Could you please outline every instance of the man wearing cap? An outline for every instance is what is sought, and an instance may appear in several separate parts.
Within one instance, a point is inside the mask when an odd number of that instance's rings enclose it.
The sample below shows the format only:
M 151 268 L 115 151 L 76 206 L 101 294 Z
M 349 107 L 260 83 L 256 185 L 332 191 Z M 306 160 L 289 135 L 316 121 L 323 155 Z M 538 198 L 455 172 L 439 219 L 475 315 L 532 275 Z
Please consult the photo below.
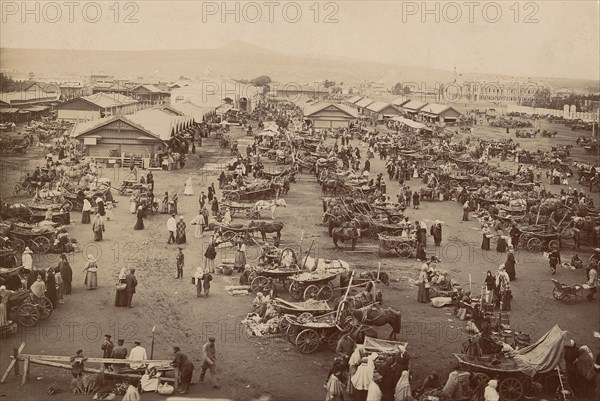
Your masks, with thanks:
M 104 335 L 105 339 L 102 345 L 101 344 L 101 348 L 103 351 L 103 358 L 112 358 L 114 346 L 114 344 L 111 339 L 111 335 L 107 334 Z M 105 368 L 110 369 L 112 368 L 112 364 L 108 363 L 104 363 Z
M 508 250 L 507 259 L 505 262 L 505 268 L 510 280 L 511 281 L 517 280 L 516 279 L 516 269 L 515 271 L 516 263 L 514 254 L 514 250 L 513 246 L 509 246 Z
M 176 257 L 177 276 L 174 278 L 178 279 L 183 278 L 184 259 L 184 255 L 182 252 L 182 248 L 178 246 L 178 253 Z
M 123 338 L 118 340 L 118 345 L 113 349 L 112 353 L 111 358 L 116 359 L 127 359 L 128 351 L 126 347 L 124 346 L 124 342 Z M 116 364 L 112 366 L 114 367 L 112 368 L 122 368 L 126 366 L 125 364 Z
M 206 370 L 210 370 L 211 374 L 211 381 L 214 388 L 219 388 L 219 385 L 217 384 L 216 369 L 216 360 L 215 337 L 208 337 L 208 342 L 204 344 L 203 349 L 203 359 L 201 367 L 199 382 L 203 384 Z
M 173 349 L 174 358 L 172 364 L 174 367 L 178 367 L 179 369 L 182 387 L 179 391 L 182 394 L 186 394 L 188 393 L 192 378 L 194 369 L 194 365 L 189 359 L 187 355 L 181 351 L 179 346 L 174 346 Z
M 176 230 L 176 226 L 177 224 L 175 218 L 175 214 L 172 214 L 170 218 L 167 220 L 168 240 L 168 244 L 170 244 L 172 240 L 174 244 L 176 242 L 175 234 Z
M 128 360 L 133 361 L 140 361 L 148 359 L 146 349 L 141 346 L 141 341 L 134 341 L 134 346 L 131 350 L 129 355 Z M 133 369 L 143 368 L 146 365 L 142 363 L 137 363 L 133 362 L 135 363 L 130 363 L 130 367 Z
M 127 305 L 130 309 L 132 307 L 131 302 L 132 304 L 132 298 L 136 291 L 137 282 L 137 278 L 135 276 L 135 269 L 130 269 L 130 273 L 126 276 L 126 290 L 128 298 L 128 302 Z

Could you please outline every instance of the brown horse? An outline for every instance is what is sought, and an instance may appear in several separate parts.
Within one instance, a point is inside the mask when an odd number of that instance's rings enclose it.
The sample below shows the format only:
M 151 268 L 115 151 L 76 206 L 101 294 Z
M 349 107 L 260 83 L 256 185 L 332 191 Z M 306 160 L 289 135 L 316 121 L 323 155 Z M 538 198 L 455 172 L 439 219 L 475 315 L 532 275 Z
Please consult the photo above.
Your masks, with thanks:
M 360 230 L 356 226 L 356 224 L 351 224 L 351 227 L 345 228 L 334 228 L 332 231 L 332 237 L 335 248 L 339 248 L 338 241 L 342 241 L 343 242 L 347 240 L 351 240 L 351 249 L 355 250 L 357 240 L 360 236 Z
M 254 228 L 261 233 L 262 239 L 264 241 L 266 241 L 266 233 L 277 233 L 277 240 L 280 240 L 281 236 L 281 231 L 284 227 L 284 223 L 279 221 L 275 222 L 255 221 L 251 221 L 248 226 Z
M 368 306 L 360 309 L 354 309 L 349 301 L 345 300 L 338 305 L 338 315 L 342 323 L 349 319 L 356 319 L 359 323 L 378 327 L 389 324 L 392 328 L 388 338 L 391 340 L 396 340 L 397 336 L 400 332 L 401 328 L 401 316 L 400 312 L 391 308 L 384 308 Z

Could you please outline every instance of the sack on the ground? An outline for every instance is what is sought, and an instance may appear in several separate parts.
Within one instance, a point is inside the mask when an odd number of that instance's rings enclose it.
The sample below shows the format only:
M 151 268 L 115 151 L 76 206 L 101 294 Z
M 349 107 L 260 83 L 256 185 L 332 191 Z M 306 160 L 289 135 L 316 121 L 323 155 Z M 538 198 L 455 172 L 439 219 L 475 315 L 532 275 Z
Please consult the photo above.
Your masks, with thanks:
M 174 387 L 167 383 L 163 383 L 158 386 L 158 393 L 164 395 L 168 395 L 173 394 L 174 390 Z

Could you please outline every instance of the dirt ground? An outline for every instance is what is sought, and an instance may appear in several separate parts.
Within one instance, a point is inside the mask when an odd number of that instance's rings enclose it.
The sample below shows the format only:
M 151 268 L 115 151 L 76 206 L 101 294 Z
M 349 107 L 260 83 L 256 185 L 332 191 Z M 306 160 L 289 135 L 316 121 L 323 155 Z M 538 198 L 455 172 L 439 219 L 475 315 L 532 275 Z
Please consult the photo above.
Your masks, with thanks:
M 199 150 L 200 157 L 191 154 L 184 170 L 169 172 L 154 172 L 156 197 L 167 191 L 180 193 L 180 212 L 188 223 L 184 280 L 175 280 L 175 258 L 177 247 L 166 243 L 166 215 L 154 215 L 145 220 L 146 230 L 134 232 L 135 216 L 128 212 L 128 198 L 113 192 L 120 205 L 114 210 L 114 220 L 106 222 L 105 240 L 94 243 L 90 225 L 80 225 L 80 213 L 73 213 L 69 233 L 80 242 L 79 251 L 69 256 L 74 272 L 73 291 L 47 320 L 0 341 L 0 371 L 4 372 L 10 360 L 8 354 L 22 342 L 26 342 L 25 352 L 32 354 L 71 355 L 81 347 L 87 356 L 99 357 L 104 334 L 124 339 L 129 349 L 137 339 L 150 352 L 153 326 L 155 330 L 154 359 L 169 359 L 172 345 L 178 345 L 192 358 L 196 368 L 193 381 L 198 381 L 202 345 L 211 334 L 216 337 L 220 389 L 214 390 L 207 384 L 197 384 L 191 387 L 191 396 L 245 400 L 269 393 L 274 400 L 320 400 L 326 395 L 322 385 L 334 355 L 324 348 L 312 355 L 301 355 L 282 338 L 249 338 L 239 323 L 250 310 L 253 296 L 231 296 L 223 289 L 226 285 L 237 284 L 238 276 L 215 276 L 209 298 L 196 298 L 190 279 L 203 254 L 208 235 L 196 240 L 189 222 L 197 213 L 199 192 L 217 179 L 217 172 L 211 165 L 227 160 L 229 151 L 219 148 L 217 139 L 207 139 Z M 285 197 L 288 207 L 276 209 L 276 219 L 283 221 L 282 246 L 298 249 L 300 237 L 304 233 L 302 247 L 305 251 L 314 239 L 313 256 L 346 260 L 357 270 L 375 270 L 378 265 L 392 277 L 391 286 L 382 288 L 384 303 L 402 312 L 401 341 L 407 340 L 415 386 L 434 368 L 444 377 L 466 337 L 465 326 L 449 309 L 438 309 L 416 302 L 417 289 L 412 282 L 417 276 L 421 264 L 411 259 L 378 258 L 376 242 L 363 239 L 358 244 L 359 252 L 336 251 L 321 222 L 322 210 L 320 189 L 311 175 L 301 175 Z M 570 306 L 553 300 L 549 266 L 542 255 L 517 250 L 517 279 L 513 284 L 512 327 L 530 334 L 534 340 L 558 322 L 579 344 L 589 344 L 595 353 L 600 349 L 598 339 L 593 338 L 593 331 L 600 329 L 598 301 L 592 302 L 583 299 Z M 480 250 L 481 234 L 477 220 L 461 223 L 462 209 L 457 202 L 423 202 L 419 210 L 407 209 L 410 220 L 443 221 L 443 246 L 437 250 L 428 238 L 427 254 L 437 254 L 442 260 L 441 268 L 468 288 L 471 276 L 474 293 L 478 293 L 487 270 L 494 270 L 506 259 L 506 255 Z M 47 399 L 46 389 L 51 383 L 63 391 L 56 399 L 75 400 L 91 399 L 91 396 L 72 396 L 69 390 L 70 372 L 33 365 L 28 385 L 24 388 L 12 374 L 0 389 L 0 395 L 10 399 L 34 400 Z M 2 159 L 2 196 L 10 202 L 25 201 L 12 198 L 12 187 L 22 172 L 32 168 L 42 160 L 26 157 Z M 138 285 L 131 309 L 113 307 L 118 270 L 124 266 L 137 268 Z M 523 147 L 547 149 L 553 144 L 573 143 L 581 134 L 553 125 L 559 132 L 557 138 L 518 139 Z M 83 286 L 85 255 L 92 253 L 99 260 L 98 289 L 89 292 Z M 585 282 L 585 272 L 560 269 L 556 276 L 560 281 L 571 284 Z M 505 136 L 505 130 L 478 125 L 473 135 L 483 137 Z M 107 169 L 102 173 L 118 187 L 128 171 Z M 55 266 L 58 255 L 35 255 L 34 264 L 43 267 Z M 183 197 L 184 182 L 192 176 L 195 196 Z M 371 172 L 384 172 L 384 162 L 375 157 L 371 165 Z M 573 150 L 572 160 L 590 160 L 580 147 Z M 258 250 L 255 245 L 248 250 L 249 264 L 256 260 Z M 580 255 L 585 261 L 590 255 L 590 246 L 585 241 Z M 223 249 L 216 260 L 233 257 L 233 252 Z M 396 195 L 398 183 L 388 183 L 387 193 Z M 573 250 L 561 250 L 564 260 L 570 260 Z M 163 399 L 155 394 L 143 394 L 143 400 Z M 381 337 L 387 337 L 390 327 L 377 329 Z M 414 178 L 410 183 L 414 191 L 422 184 Z M 232 137 L 243 137 L 242 131 L 234 127 Z M 545 185 L 555 191 L 561 191 L 559 186 Z M 364 156 L 367 148 L 359 143 Z M 236 217 L 235 223 L 246 221 Z

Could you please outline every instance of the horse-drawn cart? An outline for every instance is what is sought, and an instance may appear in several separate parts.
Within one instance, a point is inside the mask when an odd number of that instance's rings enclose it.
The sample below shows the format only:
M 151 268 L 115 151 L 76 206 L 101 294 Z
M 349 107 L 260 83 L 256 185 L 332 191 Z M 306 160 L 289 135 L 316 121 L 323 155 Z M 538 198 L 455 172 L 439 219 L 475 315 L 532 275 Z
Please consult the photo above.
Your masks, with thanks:
M 291 344 L 295 345 L 298 351 L 305 354 L 315 353 L 322 343 L 326 343 L 331 351 L 335 351 L 341 331 L 336 321 L 335 311 L 326 314 L 319 316 L 304 314 L 300 316 L 296 316 L 289 314 L 282 318 L 283 325 L 280 321 L 280 327 L 286 330 L 281 332 Z
M 471 373 L 470 387 L 473 392 L 471 399 L 483 399 L 483 390 L 490 379 L 498 379 L 497 389 L 502 401 L 516 401 L 524 399 L 532 399 L 538 396 L 540 391 L 547 393 L 555 393 L 563 401 L 570 392 L 564 387 L 567 386 L 566 379 L 559 370 L 564 351 L 566 332 L 562 331 L 559 326 L 555 326 L 534 344 L 517 350 L 506 353 L 476 356 L 464 354 L 454 354 L 458 361 L 460 368 Z
M 7 310 L 9 314 L 9 318 L 18 322 L 21 326 L 28 327 L 34 326 L 40 320 L 46 319 L 52 314 L 53 306 L 50 300 L 45 297 L 36 297 L 28 290 L 21 290 L 10 294 L 7 305 Z
M 544 249 L 552 251 L 560 249 L 560 234 L 556 233 L 548 233 L 543 229 L 534 227 L 534 231 L 530 231 L 522 230 L 522 234 L 519 238 L 519 243 L 524 244 L 529 251 L 533 253 L 538 253 Z
M 240 200 L 250 200 L 269 199 L 274 198 L 275 192 L 273 187 L 270 183 L 266 186 L 261 186 L 253 188 L 233 190 L 223 190 L 223 200 L 231 201 L 236 202 Z
M 303 299 L 306 300 L 313 299 L 329 301 L 334 297 L 334 287 L 331 282 L 341 273 L 346 270 L 333 269 L 329 271 L 325 270 L 319 270 L 312 272 L 304 272 L 290 277 L 291 283 L 289 287 L 289 292 L 292 299 L 297 300 Z
M 380 257 L 389 256 L 397 256 L 405 258 L 409 258 L 416 250 L 416 238 L 400 236 L 390 236 L 382 234 L 378 234 L 378 244 L 379 248 L 378 253 Z
M 221 205 L 223 207 L 227 207 L 229 210 L 232 218 L 236 215 L 240 215 L 244 214 L 246 218 L 253 219 L 260 219 L 260 214 L 256 207 L 255 203 L 241 203 L 235 202 L 229 201 L 231 202 L 222 202 Z
M 589 291 L 593 288 L 586 284 L 567 285 L 562 283 L 555 279 L 551 279 L 554 285 L 553 290 L 553 297 L 557 300 L 561 301 L 567 304 L 572 304 L 576 302 L 579 298 L 583 298 L 585 292 L 592 293 Z
M 251 291 L 255 293 L 259 292 L 263 292 L 270 278 L 274 281 L 282 284 L 284 288 L 288 289 L 291 283 L 288 277 L 298 274 L 299 270 L 294 267 L 280 267 L 268 269 L 258 267 L 248 276 L 248 281 L 250 284 Z
M 35 253 L 46 253 L 52 249 L 57 232 L 55 228 L 51 226 L 42 226 L 32 227 L 15 223 L 9 232 L 8 236 L 12 243 L 12 248 L 18 253 L 22 253 L 28 246 Z
M 254 236 L 255 227 L 252 227 L 248 225 L 242 225 L 238 224 L 234 225 L 227 225 L 215 224 L 215 227 L 221 228 L 222 234 L 222 238 L 224 242 L 229 242 L 233 243 L 239 240 L 243 241 L 246 244 L 258 244 Z

